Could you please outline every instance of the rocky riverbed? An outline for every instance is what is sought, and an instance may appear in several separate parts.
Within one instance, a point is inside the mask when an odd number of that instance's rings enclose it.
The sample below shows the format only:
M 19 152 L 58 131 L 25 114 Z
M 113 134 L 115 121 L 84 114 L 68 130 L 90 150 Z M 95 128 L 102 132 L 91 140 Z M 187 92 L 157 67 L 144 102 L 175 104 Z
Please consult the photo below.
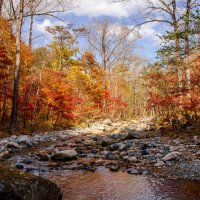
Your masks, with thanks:
M 200 181 L 200 139 L 197 135 L 191 138 L 179 138 L 173 139 L 161 136 L 161 132 L 157 130 L 151 119 L 145 118 L 139 121 L 113 123 L 110 119 L 103 122 L 94 124 L 86 128 L 78 128 L 71 130 L 49 133 L 39 134 L 35 133 L 31 136 L 26 135 L 20 136 L 14 136 L 0 140 L 0 157 L 3 162 L 8 163 L 12 166 L 25 171 L 38 175 L 42 175 L 48 172 L 59 170 L 81 170 L 94 171 L 103 166 L 113 172 L 120 171 L 135 175 L 163 177 L 185 179 L 196 180 Z

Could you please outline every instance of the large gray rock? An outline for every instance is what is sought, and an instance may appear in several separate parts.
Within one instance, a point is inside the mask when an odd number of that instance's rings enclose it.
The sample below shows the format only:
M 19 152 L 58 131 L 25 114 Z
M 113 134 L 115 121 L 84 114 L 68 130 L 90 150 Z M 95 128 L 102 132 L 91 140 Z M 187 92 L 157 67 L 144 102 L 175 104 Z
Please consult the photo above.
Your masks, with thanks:
M 52 200 L 60 200 L 62 199 L 62 195 L 61 191 L 57 186 L 57 185 L 47 180 L 40 177 L 37 177 L 27 173 L 23 173 L 20 171 L 0 164 L 0 199 L 3 200 L 47 200 L 45 199 Z
M 18 144 L 14 142 L 10 142 L 6 145 L 8 149 L 9 148 L 20 149 L 20 148 L 19 144 Z
M 29 137 L 26 135 L 22 135 L 18 137 L 17 136 L 16 142 L 19 144 L 29 144 Z
M 62 160 L 60 161 L 64 160 L 67 160 L 76 159 L 78 154 L 75 150 L 64 150 L 62 151 L 56 151 L 51 157 L 52 160 Z
M 163 161 L 167 161 L 172 160 L 178 157 L 182 156 L 182 153 L 175 151 L 173 152 L 172 152 L 168 154 L 164 157 L 162 159 Z

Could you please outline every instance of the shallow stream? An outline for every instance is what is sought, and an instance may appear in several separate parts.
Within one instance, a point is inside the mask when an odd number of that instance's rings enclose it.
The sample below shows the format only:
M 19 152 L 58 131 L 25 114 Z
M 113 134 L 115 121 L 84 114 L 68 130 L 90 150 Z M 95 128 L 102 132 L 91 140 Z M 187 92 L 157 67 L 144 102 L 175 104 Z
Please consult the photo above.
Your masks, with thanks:
M 96 172 L 80 171 L 59 171 L 47 174 L 48 179 L 58 184 L 58 186 L 63 190 L 64 200 L 200 200 L 200 182 L 186 181 L 178 180 L 152 179 L 146 177 L 140 176 L 134 176 L 127 173 L 119 172 L 111 172 L 108 170 L 103 168 L 99 168 Z

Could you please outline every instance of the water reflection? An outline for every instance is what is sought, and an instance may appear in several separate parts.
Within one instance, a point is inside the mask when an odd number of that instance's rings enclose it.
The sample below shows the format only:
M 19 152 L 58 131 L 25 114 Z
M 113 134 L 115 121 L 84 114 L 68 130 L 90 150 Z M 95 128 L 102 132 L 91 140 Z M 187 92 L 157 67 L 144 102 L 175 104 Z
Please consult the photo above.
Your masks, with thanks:
M 200 200 L 200 183 L 195 182 L 179 181 L 175 181 L 159 179 L 153 180 L 145 177 L 139 176 L 133 176 L 122 172 L 112 173 L 105 169 L 101 169 L 96 172 L 72 171 L 59 171 L 55 173 L 48 174 L 48 178 L 58 184 L 62 190 L 64 195 L 64 200 Z

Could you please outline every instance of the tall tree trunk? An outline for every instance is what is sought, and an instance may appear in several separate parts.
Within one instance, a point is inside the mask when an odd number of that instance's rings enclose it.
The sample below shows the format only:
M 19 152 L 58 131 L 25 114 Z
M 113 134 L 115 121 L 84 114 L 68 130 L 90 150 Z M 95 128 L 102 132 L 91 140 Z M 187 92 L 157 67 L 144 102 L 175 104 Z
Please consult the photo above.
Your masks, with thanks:
M 0 0 L 0 16 L 2 16 L 2 12 L 3 8 L 4 0 Z
M 187 0 L 186 12 L 185 21 L 185 55 L 188 56 L 189 56 L 190 52 L 189 39 L 189 29 L 190 21 L 189 23 L 190 18 L 191 8 L 191 0 Z M 186 89 L 189 91 L 191 88 L 191 79 L 190 75 L 191 77 L 190 66 L 189 68 L 188 63 L 186 60 L 186 69 L 185 73 L 186 81 Z M 187 58 L 186 59 L 187 61 Z M 189 92 L 188 93 L 189 95 Z
M 172 15 L 173 25 L 175 37 L 175 46 L 176 64 L 178 76 L 178 77 L 179 90 L 180 94 L 183 88 L 183 69 L 181 67 L 180 60 L 181 62 L 180 55 L 180 41 L 179 30 L 179 26 L 176 15 L 177 11 L 177 4 L 176 0 L 172 0 L 172 8 L 173 6 Z
M 9 132 L 12 133 L 12 130 L 16 127 L 17 123 L 17 118 L 18 104 L 18 100 L 19 82 L 19 77 L 21 62 L 21 35 L 23 20 L 24 4 L 24 0 L 20 0 L 19 15 L 16 22 L 16 63 L 14 75 L 14 87 L 12 104 L 12 108 L 11 119 L 10 123 Z

